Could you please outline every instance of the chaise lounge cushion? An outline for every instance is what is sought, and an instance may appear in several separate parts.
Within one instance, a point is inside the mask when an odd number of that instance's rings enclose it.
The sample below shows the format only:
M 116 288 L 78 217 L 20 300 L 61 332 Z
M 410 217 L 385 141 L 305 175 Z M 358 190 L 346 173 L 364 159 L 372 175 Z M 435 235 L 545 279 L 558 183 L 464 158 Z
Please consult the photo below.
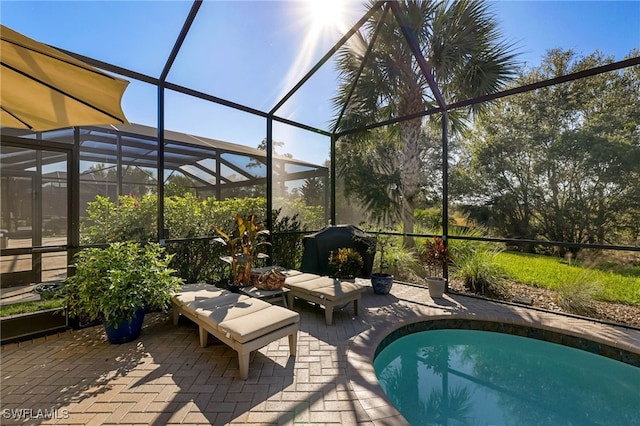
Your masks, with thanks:
M 321 276 L 310 273 L 303 273 L 293 270 L 285 270 L 285 286 L 290 290 L 287 295 L 289 302 L 289 306 L 293 306 L 294 299 L 299 298 L 321 305 L 325 307 L 325 319 L 327 325 L 332 325 L 333 309 L 337 306 L 351 302 L 354 304 L 354 313 L 358 315 L 358 304 L 361 297 L 364 287 L 353 282 L 343 281 L 325 276 Z
M 307 273 L 302 273 L 293 270 L 285 271 L 285 285 L 293 285 L 311 280 L 322 277 L 319 275 Z M 297 274 L 294 272 L 298 272 Z
M 354 283 L 343 281 L 336 283 L 331 280 L 332 282 L 327 284 L 326 282 L 319 286 L 307 289 L 307 288 L 301 286 L 299 290 L 307 290 L 311 292 L 323 295 L 326 298 L 332 300 L 340 300 L 345 297 L 350 297 L 354 293 L 358 293 L 362 291 L 363 287 Z M 317 285 L 314 282 L 309 284 Z
M 307 293 L 331 300 L 339 300 L 345 297 L 351 297 L 354 293 L 358 293 L 363 290 L 363 287 L 357 284 L 346 281 L 335 280 L 334 278 L 317 276 L 312 274 L 302 274 L 285 280 L 285 285 L 291 287 L 295 287 L 296 291 L 300 293 Z
M 251 302 L 259 302 L 268 306 L 262 309 L 233 318 L 227 319 L 219 323 L 218 328 L 229 335 L 236 341 L 243 343 L 250 341 L 280 328 L 299 321 L 299 314 L 293 311 L 276 306 L 271 305 L 265 301 L 255 300 Z M 232 308 L 239 310 L 244 308 Z
M 237 351 L 240 376 L 243 380 L 248 377 L 250 353 L 282 337 L 288 337 L 290 355 L 295 357 L 296 351 L 299 314 L 286 308 L 272 305 L 264 301 L 224 290 L 219 289 L 214 286 L 203 284 L 190 284 L 184 286 L 181 292 L 173 296 L 173 321 L 177 326 L 180 315 L 184 315 L 199 326 L 200 345 L 206 348 L 209 333 Z
M 174 301 L 178 302 L 182 305 L 198 300 L 208 299 L 228 294 L 234 294 L 227 291 L 208 284 L 188 284 L 183 286 L 180 292 L 174 296 Z
M 272 305 L 266 302 L 245 296 L 240 296 L 237 301 L 230 304 L 216 304 L 216 300 L 203 301 L 192 307 L 196 309 L 196 314 L 215 327 L 219 329 L 221 323 L 261 311 Z
M 289 285 L 295 285 L 296 289 L 302 290 L 311 291 L 322 288 L 332 286 L 334 285 L 334 279 L 327 277 L 319 277 L 315 278 L 311 278 L 303 281 L 299 281 L 294 283 L 289 282 L 285 279 L 285 283 Z

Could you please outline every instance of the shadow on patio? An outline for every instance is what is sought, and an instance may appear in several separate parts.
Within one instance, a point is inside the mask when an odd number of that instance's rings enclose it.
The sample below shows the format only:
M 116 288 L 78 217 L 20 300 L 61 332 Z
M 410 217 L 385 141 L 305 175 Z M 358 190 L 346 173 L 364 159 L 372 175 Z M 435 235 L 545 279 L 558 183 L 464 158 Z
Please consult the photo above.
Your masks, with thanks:
M 205 349 L 199 347 L 196 327 L 186 319 L 173 327 L 169 315 L 156 313 L 148 315 L 140 339 L 121 345 L 111 345 L 106 340 L 102 327 L 70 332 L 25 343 L 3 346 L 2 351 L 2 406 L 3 424 L 32 423 L 50 423 L 44 418 L 53 414 L 59 424 L 230 424 L 282 424 L 303 423 L 325 424 L 388 423 L 398 424 L 402 420 L 380 392 L 371 362 L 374 351 L 381 339 L 400 325 L 427 319 L 448 317 L 485 319 L 550 328 L 562 328 L 572 335 L 587 335 L 598 341 L 606 341 L 640 354 L 640 331 L 618 328 L 585 320 L 455 295 L 436 301 L 430 299 L 427 289 L 396 283 L 389 296 L 374 295 L 370 288 L 363 295 L 360 315 L 356 317 L 348 306 L 335 312 L 334 326 L 326 326 L 320 309 L 298 300 L 295 306 L 301 317 L 297 357 L 289 358 L 287 338 L 273 342 L 253 355 L 247 381 L 239 380 L 236 353 L 225 345 L 214 343 Z

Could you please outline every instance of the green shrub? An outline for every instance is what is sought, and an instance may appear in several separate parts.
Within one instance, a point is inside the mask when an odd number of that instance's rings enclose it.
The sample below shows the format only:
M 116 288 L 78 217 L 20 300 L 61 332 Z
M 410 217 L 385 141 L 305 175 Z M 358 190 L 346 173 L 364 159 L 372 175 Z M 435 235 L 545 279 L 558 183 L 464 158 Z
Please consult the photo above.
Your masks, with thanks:
M 402 242 L 401 237 L 396 237 L 396 243 L 393 243 L 386 249 L 385 254 L 386 262 L 390 267 L 390 272 L 399 279 L 410 279 L 411 277 L 410 272 L 416 272 L 420 267 L 420 263 L 417 257 L 415 250 L 406 247 Z
M 310 206 L 306 205 L 303 199 L 297 198 L 279 198 L 274 200 L 274 204 L 279 212 L 280 215 L 290 217 L 297 216 L 301 229 L 309 231 L 314 231 L 322 229 L 328 224 L 325 218 L 324 208 L 321 206 Z
M 418 209 L 417 207 L 414 211 L 415 223 L 427 229 L 433 230 L 435 232 L 442 229 L 442 214 L 440 208 Z
M 303 247 L 302 242 L 304 235 L 300 233 L 303 229 L 297 213 L 292 216 L 282 215 L 282 209 L 275 209 L 272 216 L 276 218 L 273 226 L 271 252 L 271 257 L 273 264 L 291 269 L 299 269 L 301 264 Z
M 172 255 L 165 255 L 164 248 L 155 243 L 150 243 L 142 246 L 138 243 L 128 242 L 111 243 L 106 249 L 94 248 L 83 249 L 75 255 L 75 274 L 66 278 L 64 290 L 66 302 L 71 316 L 87 317 L 89 321 L 102 319 L 110 326 L 116 326 L 122 322 L 131 320 L 139 308 L 159 309 L 167 307 L 171 298 L 180 288 L 183 281 L 173 275 L 174 270 L 169 267 Z
M 186 282 L 204 282 L 215 283 L 229 276 L 229 266 L 219 258 L 227 254 L 224 247 L 209 243 L 209 239 L 215 236 L 214 226 L 229 232 L 234 228 L 237 214 L 245 217 L 256 215 L 256 221 L 263 224 L 266 220 L 266 199 L 261 197 L 247 198 L 230 198 L 220 201 L 212 197 L 202 200 L 190 193 L 165 197 L 164 225 L 169 232 L 169 239 L 196 239 L 192 241 L 178 241 L 167 243 L 167 252 L 173 255 L 172 266 Z M 81 223 L 81 239 L 83 244 L 107 243 L 119 241 L 151 241 L 156 239 L 157 207 L 157 196 L 151 193 L 139 200 L 131 196 L 121 196 L 116 204 L 107 197 L 97 196 L 87 207 L 88 217 Z M 305 205 L 301 199 L 275 199 L 281 208 L 274 210 L 274 232 L 296 232 L 321 229 L 325 226 L 323 207 Z M 275 234 L 272 252 L 273 263 L 290 268 L 299 268 L 302 255 L 302 234 Z
M 155 194 L 147 194 L 140 201 L 134 196 L 124 195 L 119 197 L 117 206 L 107 197 L 97 195 L 95 201 L 88 203 L 87 208 L 88 217 L 82 220 L 80 228 L 81 244 L 108 243 L 120 241 L 149 241 L 155 239 L 157 234 L 157 198 Z

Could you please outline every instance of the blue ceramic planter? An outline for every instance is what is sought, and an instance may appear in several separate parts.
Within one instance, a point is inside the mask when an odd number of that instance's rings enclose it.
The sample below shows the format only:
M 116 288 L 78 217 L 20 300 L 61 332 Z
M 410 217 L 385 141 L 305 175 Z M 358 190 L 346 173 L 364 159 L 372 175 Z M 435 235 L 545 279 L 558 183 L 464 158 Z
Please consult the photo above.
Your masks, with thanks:
M 117 328 L 113 326 L 107 326 L 105 322 L 103 321 L 109 343 L 118 344 L 129 342 L 138 338 L 140 334 L 144 318 L 145 311 L 142 307 L 136 311 L 135 317 L 130 322 L 126 321 L 119 324 Z
M 394 278 L 393 275 L 381 273 L 372 273 L 371 276 L 371 281 L 373 289 L 375 294 L 388 294 L 392 287 Z

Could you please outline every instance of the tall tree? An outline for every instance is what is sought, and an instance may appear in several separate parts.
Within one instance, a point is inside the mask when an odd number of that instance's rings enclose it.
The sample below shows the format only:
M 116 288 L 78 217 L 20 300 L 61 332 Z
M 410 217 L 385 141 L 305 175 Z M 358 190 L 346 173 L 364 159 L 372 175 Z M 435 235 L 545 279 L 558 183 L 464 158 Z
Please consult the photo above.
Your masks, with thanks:
M 397 2 L 421 50 L 446 101 L 451 102 L 475 97 L 499 90 L 514 73 L 516 66 L 511 46 L 504 41 L 487 1 L 460 0 L 448 1 L 403 1 Z M 364 31 L 356 33 L 339 53 L 337 64 L 341 81 L 334 102 L 336 111 L 340 112 L 346 103 L 343 117 L 337 116 L 335 122 L 338 130 L 352 129 L 397 117 L 402 117 L 421 112 L 436 105 L 436 100 L 421 69 L 394 16 L 390 11 L 381 9 L 366 23 Z M 424 177 L 421 173 L 421 160 L 425 151 L 425 134 L 421 118 L 401 122 L 382 131 L 378 129 L 363 132 L 339 140 L 343 157 L 362 166 L 363 163 L 372 164 L 371 174 L 386 191 L 376 192 L 363 181 L 370 178 L 365 174 L 360 176 L 358 181 L 348 180 L 347 184 L 364 205 L 378 206 L 402 218 L 405 232 L 413 232 L 413 214 Z M 469 110 L 452 113 L 452 123 L 454 131 L 461 127 Z M 379 161 L 371 161 L 370 153 L 379 153 L 380 149 L 393 152 Z M 439 117 L 430 121 L 438 127 Z M 371 44 L 370 54 L 365 53 Z
M 640 203 L 640 95 L 637 66 L 622 71 L 606 73 L 509 97 L 498 102 L 492 111 L 479 119 L 467 146 L 471 161 L 461 165 L 478 185 L 474 188 L 475 194 L 483 194 L 505 235 L 523 238 L 543 238 L 555 241 L 586 243 L 607 243 L 619 238 L 621 229 L 636 222 Z M 539 67 L 525 72 L 514 84 L 522 85 L 600 66 L 613 61 L 598 52 L 586 57 L 579 57 L 571 51 L 550 50 Z
M 322 179 L 318 177 L 312 177 L 305 179 L 303 185 L 299 188 L 302 198 L 307 206 L 320 206 L 324 205 L 325 187 L 324 183 Z

